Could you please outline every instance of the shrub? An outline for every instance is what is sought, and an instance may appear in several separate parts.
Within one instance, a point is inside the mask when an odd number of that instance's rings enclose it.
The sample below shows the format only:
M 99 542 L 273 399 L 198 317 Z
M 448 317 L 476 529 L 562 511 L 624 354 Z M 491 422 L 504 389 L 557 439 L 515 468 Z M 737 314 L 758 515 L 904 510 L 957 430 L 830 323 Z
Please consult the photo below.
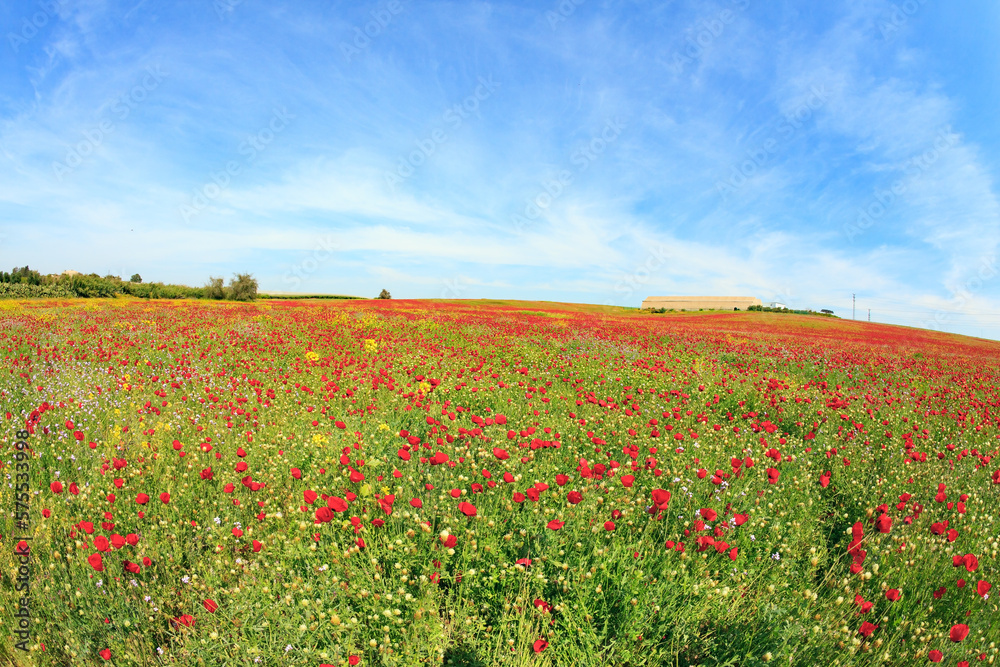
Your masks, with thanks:
M 77 275 L 73 276 L 67 281 L 69 289 L 78 297 L 89 298 L 108 298 L 113 297 L 120 292 L 120 284 L 112 280 L 100 277 L 95 274 Z
M 71 298 L 75 295 L 70 290 L 62 286 L 54 285 L 36 285 L 21 283 L 14 283 L 0 282 L 0 299 L 46 298 Z
M 389 291 L 383 288 L 377 298 L 380 299 L 392 299 L 391 295 Z
M 228 297 L 233 300 L 238 301 L 254 301 L 257 297 L 258 284 L 256 279 L 250 274 L 235 274 L 229 285 L 228 292 Z
M 203 290 L 204 298 L 219 300 L 226 298 L 226 291 L 224 287 L 224 280 L 220 277 L 210 277 Z

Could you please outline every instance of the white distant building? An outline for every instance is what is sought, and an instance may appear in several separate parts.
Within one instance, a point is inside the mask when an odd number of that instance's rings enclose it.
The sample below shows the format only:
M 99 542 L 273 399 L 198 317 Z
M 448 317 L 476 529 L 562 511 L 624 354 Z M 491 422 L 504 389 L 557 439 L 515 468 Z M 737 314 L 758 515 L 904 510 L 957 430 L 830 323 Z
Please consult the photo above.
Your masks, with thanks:
M 773 308 L 786 308 L 788 307 L 784 304 L 779 302 L 773 302 L 769 303 L 768 307 Z

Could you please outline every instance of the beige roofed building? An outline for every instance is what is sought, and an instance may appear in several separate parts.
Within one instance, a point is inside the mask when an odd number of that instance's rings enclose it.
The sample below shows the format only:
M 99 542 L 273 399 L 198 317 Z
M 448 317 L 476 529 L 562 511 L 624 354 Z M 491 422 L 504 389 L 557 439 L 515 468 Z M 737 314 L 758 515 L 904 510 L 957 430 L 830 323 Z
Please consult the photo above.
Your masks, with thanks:
M 651 296 L 643 300 L 641 308 L 646 309 L 701 310 L 745 310 L 751 305 L 761 306 L 762 302 L 756 297 L 735 296 L 731 297 L 705 296 Z

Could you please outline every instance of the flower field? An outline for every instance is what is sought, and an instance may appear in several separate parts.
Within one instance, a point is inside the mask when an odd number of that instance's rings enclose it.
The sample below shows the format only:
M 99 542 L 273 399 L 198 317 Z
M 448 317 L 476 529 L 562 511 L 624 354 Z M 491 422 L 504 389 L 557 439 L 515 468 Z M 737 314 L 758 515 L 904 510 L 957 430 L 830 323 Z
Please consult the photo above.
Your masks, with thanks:
M 598 307 L 386 301 L 256 303 L 144 302 L 121 300 L 5 303 L 0 311 L 0 417 L 5 445 L 0 548 L 4 665 L 79 665 L 851 665 L 996 664 L 1000 638 L 1000 343 L 881 325 L 768 313 L 643 314 Z M 17 639 L 27 607 L 31 640 Z

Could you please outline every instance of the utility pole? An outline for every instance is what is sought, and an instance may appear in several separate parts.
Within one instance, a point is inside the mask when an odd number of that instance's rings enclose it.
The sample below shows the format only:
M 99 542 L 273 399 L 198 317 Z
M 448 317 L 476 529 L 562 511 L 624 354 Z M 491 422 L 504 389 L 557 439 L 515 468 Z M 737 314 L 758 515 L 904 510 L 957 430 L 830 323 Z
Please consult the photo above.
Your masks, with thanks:
M 852 320 L 856 320 L 856 294 L 852 293 Z
M 868 322 L 871 322 L 871 310 L 869 307 L 868 312 Z

